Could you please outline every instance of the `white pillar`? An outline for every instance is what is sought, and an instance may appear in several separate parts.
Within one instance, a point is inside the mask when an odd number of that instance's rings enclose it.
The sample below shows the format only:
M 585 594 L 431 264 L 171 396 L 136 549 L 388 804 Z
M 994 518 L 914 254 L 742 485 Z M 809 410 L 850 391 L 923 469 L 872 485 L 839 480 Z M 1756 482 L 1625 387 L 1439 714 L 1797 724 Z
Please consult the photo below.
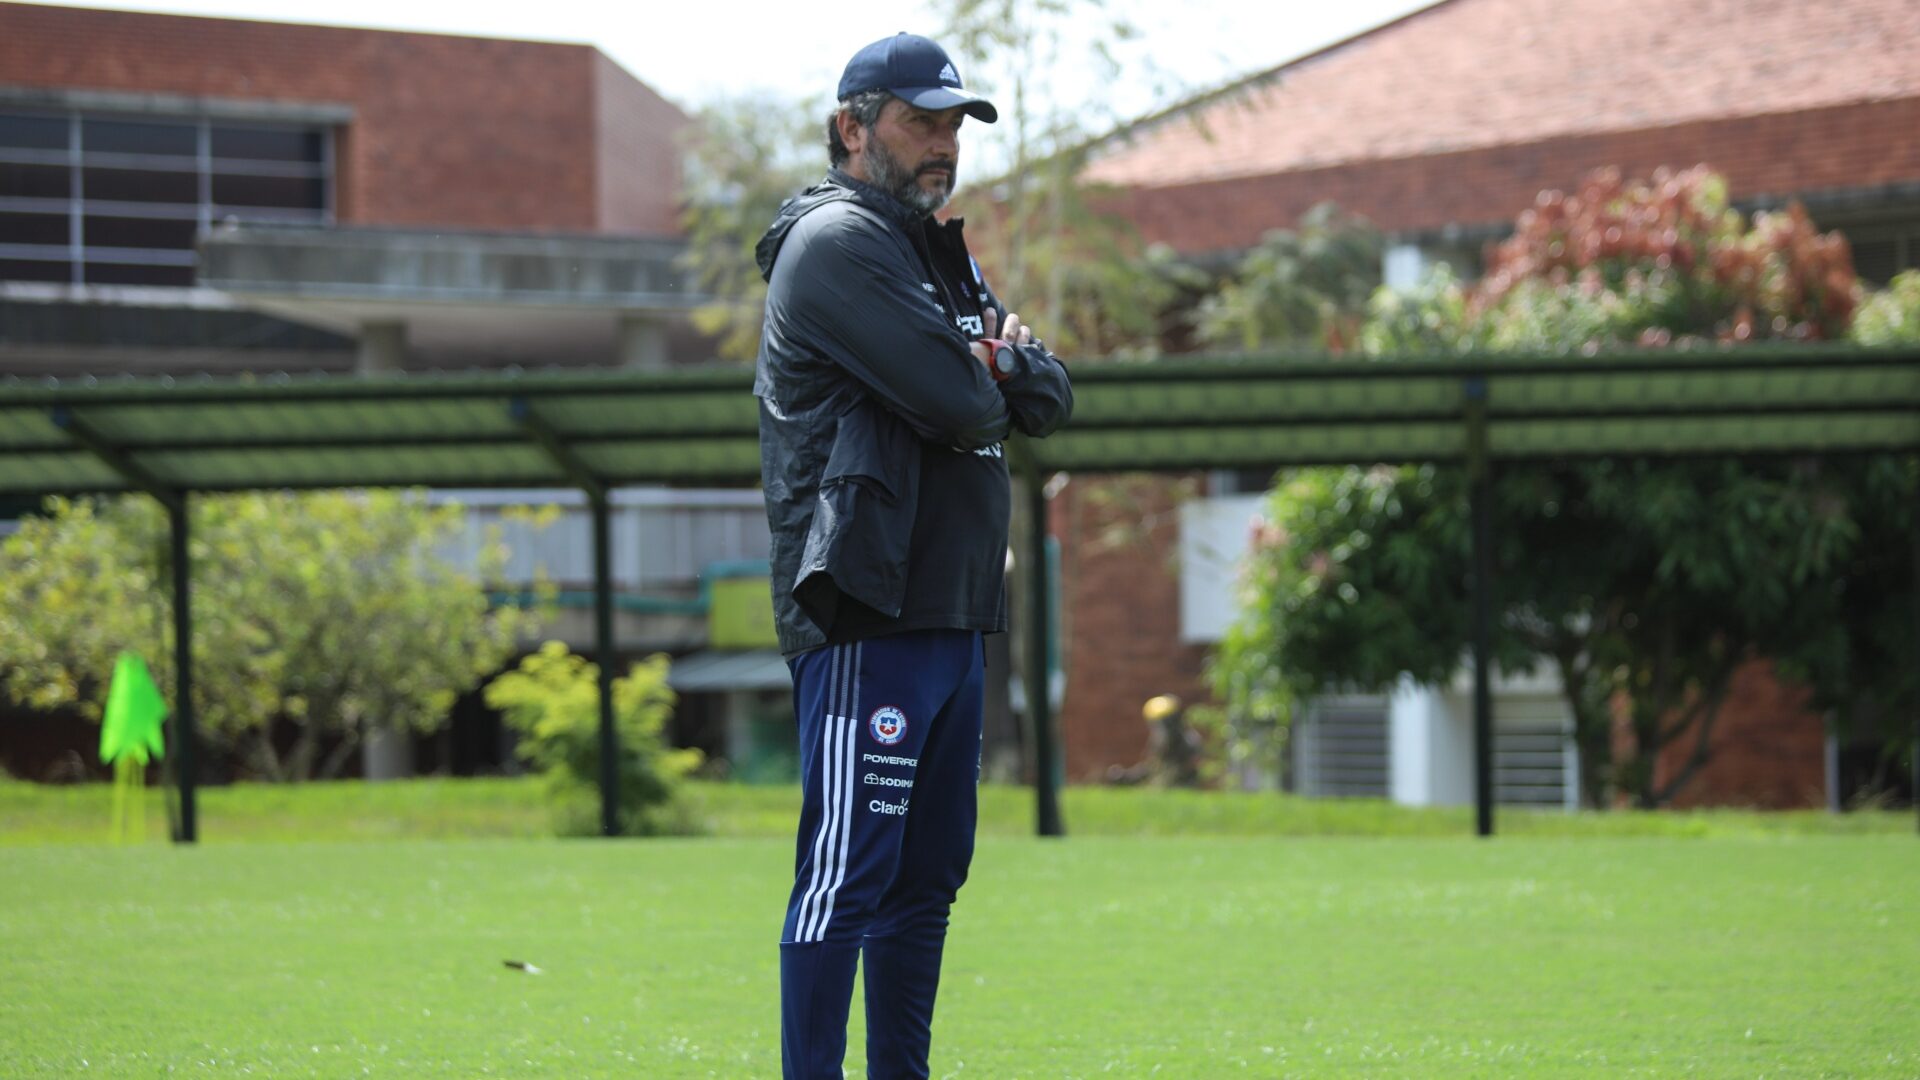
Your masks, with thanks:
M 618 319 L 616 334 L 616 353 L 620 367 L 658 370 L 668 367 L 668 346 L 666 328 L 658 318 L 632 314 L 621 314 Z
M 725 752 L 735 779 L 746 763 L 757 752 L 752 725 L 754 706 L 753 693 L 746 691 L 726 691 L 722 696 L 726 737 Z
M 395 729 L 379 723 L 369 729 L 362 750 L 362 762 L 365 779 L 373 781 L 411 778 L 414 771 L 413 741 L 411 732 L 405 728 Z
M 404 367 L 407 351 L 407 323 L 398 320 L 366 321 L 360 328 L 356 371 L 365 374 L 401 371 Z
M 1415 684 L 1410 677 L 1403 676 L 1389 697 L 1390 781 L 1390 797 L 1396 804 L 1412 806 L 1432 806 L 1436 802 L 1432 775 L 1435 750 L 1436 713 L 1440 704 L 1433 690 Z

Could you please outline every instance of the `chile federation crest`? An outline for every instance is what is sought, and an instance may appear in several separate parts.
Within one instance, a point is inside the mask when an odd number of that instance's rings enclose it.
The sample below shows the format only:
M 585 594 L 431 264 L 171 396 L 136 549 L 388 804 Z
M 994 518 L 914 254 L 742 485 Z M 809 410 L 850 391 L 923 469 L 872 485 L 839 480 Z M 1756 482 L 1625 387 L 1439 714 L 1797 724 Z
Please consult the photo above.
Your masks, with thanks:
M 869 723 L 870 731 L 875 741 L 882 745 L 891 746 L 900 742 L 905 736 L 908 724 L 907 718 L 901 710 L 892 706 L 882 706 L 871 715 Z

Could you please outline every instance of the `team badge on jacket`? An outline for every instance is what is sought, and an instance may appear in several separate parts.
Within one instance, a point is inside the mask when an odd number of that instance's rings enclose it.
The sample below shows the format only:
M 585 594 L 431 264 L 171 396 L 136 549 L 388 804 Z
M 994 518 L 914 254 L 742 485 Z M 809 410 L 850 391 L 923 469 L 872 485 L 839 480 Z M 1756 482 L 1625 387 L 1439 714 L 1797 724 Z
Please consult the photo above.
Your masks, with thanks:
M 875 711 L 870 718 L 870 728 L 873 738 L 882 745 L 895 745 L 904 738 L 907 728 L 907 718 L 898 708 L 891 706 L 883 706 Z

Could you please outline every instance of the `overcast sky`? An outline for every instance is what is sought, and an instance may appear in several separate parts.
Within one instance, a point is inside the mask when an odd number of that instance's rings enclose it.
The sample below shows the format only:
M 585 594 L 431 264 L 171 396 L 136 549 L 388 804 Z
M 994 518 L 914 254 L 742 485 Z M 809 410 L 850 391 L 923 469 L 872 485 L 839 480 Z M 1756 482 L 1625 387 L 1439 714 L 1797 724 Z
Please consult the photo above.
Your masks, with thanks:
M 467 34 L 592 44 L 651 86 L 685 107 L 750 91 L 796 100 L 822 97 L 832 89 L 847 58 L 863 44 L 901 30 L 932 34 L 939 22 L 923 0 L 786 0 L 646 0 L 612 4 L 602 0 L 542 0 L 508 3 L 432 0 L 129 0 L 68 5 Z M 1143 33 L 1142 42 L 1119 56 L 1129 74 L 1107 89 L 1112 117 L 1134 118 L 1182 96 L 1273 65 L 1429 4 L 1432 0 L 1278 0 L 1256 5 L 1243 0 L 1107 0 L 1106 10 L 1132 21 Z M 1066 94 L 1095 92 L 1087 72 L 1062 72 Z

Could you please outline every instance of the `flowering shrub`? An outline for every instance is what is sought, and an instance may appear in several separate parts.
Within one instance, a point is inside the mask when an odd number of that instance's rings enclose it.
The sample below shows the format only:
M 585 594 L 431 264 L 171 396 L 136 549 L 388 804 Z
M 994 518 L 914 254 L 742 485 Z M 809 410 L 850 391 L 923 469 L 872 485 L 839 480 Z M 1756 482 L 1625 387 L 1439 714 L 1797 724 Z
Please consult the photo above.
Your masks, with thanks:
M 1728 204 L 1724 179 L 1702 165 L 1683 171 L 1658 170 L 1647 180 L 1628 181 L 1612 168 L 1589 175 L 1573 193 L 1546 191 L 1516 219 L 1514 235 L 1491 250 L 1485 278 L 1470 292 L 1469 321 L 1488 321 L 1481 334 L 1492 348 L 1554 348 L 1635 345 L 1655 347 L 1700 340 L 1735 343 L 1763 340 L 1831 340 L 1843 337 L 1860 297 L 1848 244 L 1838 233 L 1820 233 L 1799 205 L 1755 215 L 1750 228 Z

